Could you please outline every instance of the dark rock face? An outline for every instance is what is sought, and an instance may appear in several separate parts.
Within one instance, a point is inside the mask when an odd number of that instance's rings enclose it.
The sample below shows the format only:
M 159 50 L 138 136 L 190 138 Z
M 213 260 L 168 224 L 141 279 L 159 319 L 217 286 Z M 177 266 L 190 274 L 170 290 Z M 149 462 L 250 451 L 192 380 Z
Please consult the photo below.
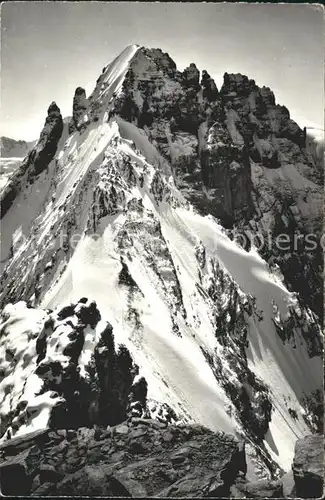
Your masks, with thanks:
M 287 140 L 300 148 L 304 148 L 304 134 L 297 124 L 290 119 L 289 111 L 283 106 L 276 105 L 273 92 L 267 87 L 258 87 L 253 80 L 248 79 L 245 75 L 225 73 L 224 82 L 220 92 L 220 96 L 228 117 L 228 125 L 230 116 L 233 123 L 231 128 L 233 140 L 237 141 L 234 126 L 242 137 L 249 150 L 250 157 L 255 162 L 260 163 L 267 168 L 280 168 L 284 163 L 282 146 L 278 139 Z
M 227 115 L 232 121 L 243 138 L 248 149 L 251 160 L 262 166 L 261 173 L 263 168 L 271 169 L 288 168 L 289 165 L 295 175 L 302 175 L 305 179 L 309 178 L 308 172 L 315 171 L 316 166 L 311 164 L 305 149 L 303 132 L 296 123 L 291 120 L 288 110 L 283 106 L 276 105 L 273 93 L 267 88 L 258 88 L 255 83 L 240 75 L 225 75 L 224 84 L 220 92 L 225 106 Z M 306 232 L 305 221 L 303 215 L 299 213 L 301 209 L 295 198 L 300 195 L 290 185 L 289 180 L 281 185 L 281 181 L 274 183 L 257 181 L 253 173 L 253 190 L 256 194 L 255 208 L 256 214 L 252 217 L 256 220 L 258 229 L 262 234 L 265 229 L 271 232 L 273 241 L 282 233 L 288 234 L 292 243 L 298 232 L 303 236 Z M 277 258 L 277 262 L 281 269 L 288 284 L 303 297 L 306 302 L 320 317 L 322 316 L 321 279 L 320 275 L 322 264 L 321 252 L 317 246 L 315 253 L 309 254 L 302 248 L 290 248 L 286 255 L 277 248 L 275 244 L 270 253 Z M 316 207 L 311 223 L 313 227 L 312 231 L 320 236 L 321 220 L 321 212 Z M 271 213 L 273 221 L 266 227 L 262 221 L 263 213 Z M 263 257 L 268 259 L 267 252 L 262 251 Z M 269 198 L 270 204 L 265 203 Z M 317 191 L 317 185 L 313 188 Z
M 108 428 L 89 429 L 81 428 L 76 431 L 45 431 L 41 438 L 27 441 L 24 449 L 15 449 L 15 440 L 1 447 L 0 471 L 1 477 L 5 477 L 2 483 L 2 493 L 9 495 L 89 496 L 160 497 L 188 497 L 229 496 L 230 487 L 235 481 L 239 474 L 246 474 L 246 461 L 243 445 L 239 443 L 231 436 L 220 433 L 215 433 L 201 426 L 168 426 L 155 421 L 139 419 L 132 419 L 119 425 Z
M 56 152 L 58 143 L 63 131 L 63 120 L 59 109 L 54 101 L 48 108 L 48 114 L 42 131 L 39 139 L 36 145 L 30 152 L 21 165 L 13 175 L 1 195 L 1 219 L 11 206 L 14 200 L 24 184 L 29 183 L 33 183 L 35 178 L 48 167 Z
M 290 176 L 298 176 L 307 185 L 309 179 L 317 182 L 308 189 L 320 194 L 321 184 L 318 180 L 316 163 L 311 162 L 305 148 L 304 133 L 290 117 L 289 111 L 283 106 L 276 105 L 274 95 L 271 90 L 265 87 L 260 88 L 256 86 L 255 82 L 242 75 L 225 75 L 223 87 L 220 92 L 232 138 L 235 142 L 242 137 L 246 146 L 252 167 L 252 192 L 254 208 L 250 223 L 255 222 L 257 231 L 266 236 L 268 231 L 274 243 L 271 250 L 262 249 L 261 254 L 267 260 L 271 259 L 279 265 L 288 286 L 299 293 L 305 302 L 321 319 L 323 314 L 321 277 L 322 267 L 322 253 L 318 244 L 314 252 L 309 253 L 302 245 L 295 245 L 297 235 L 303 242 L 308 232 L 314 233 L 319 239 L 321 235 L 322 216 L 320 205 L 310 200 L 308 203 L 314 204 L 315 208 L 309 220 L 303 215 L 305 195 L 294 187 Z M 275 242 L 279 234 L 288 234 L 291 244 L 287 252 L 281 251 Z M 267 169 L 279 170 L 276 175 L 269 175 Z M 280 179 L 281 175 L 289 176 L 283 183 Z M 238 223 L 242 226 L 242 219 L 237 218 Z M 258 169 L 259 176 L 254 175 Z
M 292 467 L 295 484 L 295 491 L 298 498 L 320 498 L 323 496 L 324 478 L 324 443 L 323 436 L 319 435 L 311 435 L 297 441 L 295 449 L 295 454 Z
M 255 80 L 249 79 L 246 75 L 236 74 L 232 74 L 224 73 L 224 82 L 223 86 L 221 90 L 221 94 L 227 98 L 236 97 L 247 97 L 252 90 L 256 89 Z
M 182 76 L 182 83 L 185 88 L 192 88 L 197 91 L 200 89 L 200 85 L 199 81 L 200 75 L 199 71 L 194 63 L 191 63 L 188 67 L 184 69 Z
M 44 127 L 41 133 L 40 138 L 34 150 L 32 150 L 28 157 L 28 161 L 33 165 L 27 167 L 28 171 L 28 178 L 30 179 L 42 172 L 48 165 L 53 158 L 57 149 L 57 145 L 63 130 L 63 120 L 59 109 L 55 102 L 52 102 L 48 109 L 48 115 L 46 119 Z
M 202 73 L 201 86 L 203 90 L 203 98 L 205 98 L 210 102 L 212 102 L 216 100 L 218 96 L 218 90 L 214 81 L 205 69 Z
M 10 440 L 0 445 L 0 463 L 1 493 L 10 496 L 97 496 L 202 498 L 206 497 L 231 498 L 320 498 L 323 490 L 323 445 L 321 436 L 311 435 L 297 442 L 292 475 L 288 473 L 275 480 L 267 479 L 250 481 L 245 478 L 247 468 L 244 445 L 231 436 L 213 432 L 199 425 L 169 425 L 154 420 L 133 417 L 115 426 L 96 426 L 92 428 L 45 430 Z
M 211 213 L 218 217 L 228 226 L 241 217 L 248 218 L 252 215 L 253 207 L 251 197 L 252 185 L 250 174 L 249 156 L 244 144 L 234 144 L 225 123 L 225 113 L 214 80 L 204 71 L 200 82 L 200 72 L 193 63 L 181 73 L 177 72 L 168 55 L 160 52 L 144 50 L 136 57 L 143 58 L 146 65 L 146 75 L 143 79 L 137 73 L 136 65 L 130 67 L 123 84 L 123 92 L 115 102 L 114 112 L 124 119 L 146 128 L 150 139 L 168 159 L 174 167 L 177 178 L 183 191 L 203 214 Z M 171 152 L 172 148 L 186 146 L 187 154 L 175 158 Z M 139 99 L 134 98 L 136 91 L 143 101 L 141 108 Z
M 84 89 L 79 86 L 75 91 L 73 102 L 73 114 L 72 119 L 69 125 L 69 134 L 76 130 L 81 131 L 87 126 L 89 118 L 85 115 L 88 108 L 88 101 L 86 97 L 86 93 Z
M 126 418 L 130 403 L 131 395 L 131 390 L 134 378 L 138 371 L 137 367 L 133 363 L 130 353 L 124 346 L 120 346 L 117 352 L 115 350 L 112 329 L 109 325 L 104 331 L 95 349 L 94 358 L 97 373 L 98 387 L 98 423 L 105 425 L 109 424 L 113 425 L 124 420 Z M 146 392 L 141 399 L 146 402 Z
M 23 495 L 28 494 L 32 485 L 32 474 L 34 471 L 33 449 L 28 449 L 9 459 L 5 464 L 0 466 L 1 482 L 1 493 L 4 495 Z
M 307 228 L 302 226 L 302 219 L 294 218 L 292 212 L 297 208 L 292 200 L 292 205 L 284 204 L 274 219 L 274 223 L 271 230 L 271 234 L 273 243 L 270 249 L 262 249 L 260 254 L 270 263 L 279 265 L 286 281 L 289 285 L 289 288 L 299 293 L 303 303 L 307 304 L 318 316 L 322 321 L 323 315 L 323 301 L 321 292 L 323 284 L 322 276 L 323 264 L 322 250 L 320 243 L 320 226 L 316 220 L 315 225 L 311 232 Z M 281 234 L 287 234 L 290 240 L 290 247 L 285 251 L 281 250 L 276 243 L 277 239 Z M 309 234 L 311 234 L 316 243 L 313 251 L 306 251 L 305 244 Z
M 80 361 L 85 344 L 86 332 L 96 338 L 96 329 L 101 319 L 101 315 L 95 303 L 83 298 L 77 303 L 64 307 L 56 314 L 49 314 L 40 326 L 40 331 L 35 341 L 35 375 L 39 376 L 41 388 L 37 396 L 43 395 L 49 398 L 53 405 L 48 424 L 51 428 L 65 428 L 76 429 L 82 426 L 104 425 L 116 425 L 131 415 L 148 416 L 150 413 L 147 407 L 147 381 L 142 377 L 137 377 L 139 370 L 126 347 L 121 345 L 116 350 L 112 326 L 108 322 L 102 330 L 91 357 L 85 366 Z M 2 437 L 8 431 L 13 438 L 21 425 L 28 424 L 33 417 L 34 409 L 29 407 L 29 402 L 22 399 L 14 410 L 1 416 L 0 433 Z M 65 338 L 62 353 L 56 357 L 51 350 L 51 346 L 57 345 L 61 338 Z M 7 332 L 2 331 L 2 336 Z
M 303 405 L 306 412 L 304 418 L 307 424 L 310 428 L 313 433 L 315 432 L 321 434 L 324 428 L 324 395 L 322 389 L 317 389 L 304 397 L 303 401 Z
M 236 220 L 247 220 L 253 215 L 253 205 L 251 197 L 252 185 L 250 174 L 250 166 L 248 153 L 244 146 L 236 145 L 233 144 L 229 133 L 226 127 L 216 122 L 209 130 L 206 147 L 201 150 L 201 155 L 200 159 L 203 184 L 209 189 L 209 193 L 213 200 L 210 204 L 210 213 L 223 220 L 224 224 L 228 227 L 232 227 Z
M 142 48 L 143 53 L 149 58 L 153 59 L 157 65 L 157 69 L 167 73 L 170 76 L 175 76 L 176 72 L 176 65 L 168 53 L 164 53 L 161 49 L 154 49 Z

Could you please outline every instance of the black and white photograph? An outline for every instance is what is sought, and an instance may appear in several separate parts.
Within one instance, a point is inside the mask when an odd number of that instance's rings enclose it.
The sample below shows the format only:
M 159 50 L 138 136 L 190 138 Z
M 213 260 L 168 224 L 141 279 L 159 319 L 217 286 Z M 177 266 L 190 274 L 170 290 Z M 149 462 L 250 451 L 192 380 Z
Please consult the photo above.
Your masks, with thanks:
M 0 489 L 3 497 L 75 497 L 312 499 L 323 497 L 324 475 L 323 258 L 324 246 L 324 6 L 316 3 L 172 2 L 10 1 L 1 3 L 1 77 L 0 198 L 1 202 L 0 325 Z

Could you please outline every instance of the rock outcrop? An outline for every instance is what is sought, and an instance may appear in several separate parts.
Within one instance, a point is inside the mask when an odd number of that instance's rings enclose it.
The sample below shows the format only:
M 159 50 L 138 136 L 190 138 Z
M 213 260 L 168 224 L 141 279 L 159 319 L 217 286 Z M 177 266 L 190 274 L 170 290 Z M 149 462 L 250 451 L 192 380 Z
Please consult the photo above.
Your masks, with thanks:
M 259 321 L 259 312 L 256 307 L 254 298 L 245 294 L 217 262 L 212 261 L 205 264 L 210 272 L 202 281 L 202 285 L 211 299 L 211 309 L 215 319 L 215 329 L 218 340 L 222 347 L 222 357 L 220 347 L 216 350 L 213 357 L 205 353 L 207 360 L 211 366 L 216 377 L 233 403 L 239 418 L 252 440 L 257 442 L 261 446 L 271 420 L 272 405 L 267 385 L 260 380 L 249 367 L 245 348 L 249 345 L 248 340 L 248 318 L 255 318 Z
M 88 101 L 86 97 L 86 93 L 84 89 L 79 86 L 75 91 L 73 102 L 73 115 L 69 125 L 69 134 L 76 130 L 81 131 L 89 124 L 89 119 L 86 113 L 89 105 Z
M 9 496 L 97 496 L 202 498 L 206 497 L 229 498 L 321 498 L 323 491 L 323 448 L 320 436 L 309 436 L 297 442 L 292 475 L 288 473 L 277 479 L 248 480 L 245 445 L 229 435 L 211 431 L 201 425 L 170 425 L 152 419 L 132 417 L 115 426 L 97 426 L 93 428 L 63 429 L 37 431 L 26 436 L 16 437 L 0 445 L 0 462 L 1 494 Z
M 298 498 L 322 498 L 324 494 L 324 438 L 320 435 L 311 435 L 297 441 L 295 449 L 295 454 L 292 467 L 295 485 L 295 493 Z
M 197 91 L 200 89 L 200 82 L 199 84 L 200 77 L 200 73 L 195 64 L 191 63 L 188 67 L 184 69 L 182 76 L 182 85 L 186 88 L 190 88 Z
M 0 447 L 0 457 L 1 490 L 4 495 L 61 496 L 85 495 L 89 496 L 160 497 L 227 497 L 231 486 L 239 475 L 245 475 L 246 463 L 244 447 L 231 436 L 220 433 L 214 433 L 201 426 L 176 426 L 164 424 L 151 420 L 133 418 L 126 422 L 106 428 L 46 431 L 29 440 L 13 439 Z
M 209 73 L 205 70 L 202 71 L 201 86 L 203 91 L 202 95 L 205 100 L 205 98 L 210 102 L 216 101 L 216 100 L 218 96 L 218 90 L 214 80 L 210 77 Z
M 32 184 L 37 176 L 46 169 L 56 153 L 58 143 L 63 130 L 63 120 L 59 109 L 55 102 L 52 102 L 48 109 L 47 117 L 39 139 L 35 147 L 31 150 L 18 169 L 13 174 L 1 195 L 1 218 L 4 216 L 14 201 L 17 195 L 26 184 Z
M 58 142 L 61 136 L 63 129 L 63 120 L 59 108 L 54 101 L 47 110 L 47 117 L 39 139 L 34 149 L 29 154 L 26 161 L 26 170 L 28 174 L 28 180 L 32 179 L 46 169 L 56 153 Z
M 202 180 L 207 190 L 208 188 L 210 201 L 209 206 L 209 212 L 223 220 L 223 224 L 227 227 L 232 227 L 236 220 L 246 221 L 253 215 L 253 205 L 251 196 L 252 190 L 252 184 L 250 174 L 249 154 L 243 145 L 233 144 L 231 138 L 230 134 L 226 126 L 217 122 L 209 128 L 205 138 L 205 145 L 201 150 L 200 159 Z
M 4 442 L 0 446 L 0 462 L 1 494 L 9 496 L 72 496 L 77 495 L 97 496 L 202 498 L 206 497 L 229 498 L 321 498 L 323 491 L 323 448 L 320 436 L 309 436 L 297 442 L 292 475 L 288 473 L 277 479 L 265 479 L 250 481 L 246 478 L 247 466 L 244 444 L 228 434 L 213 432 L 200 425 L 169 425 L 155 420 L 132 417 L 115 426 L 71 429 L 42 430 Z
M 303 300 L 322 318 L 321 278 L 322 260 L 318 242 L 321 234 L 321 207 L 319 198 L 321 185 L 316 174 L 316 164 L 310 158 L 305 149 L 304 133 L 290 117 L 289 111 L 284 107 L 276 104 L 274 95 L 270 89 L 265 87 L 259 88 L 254 81 L 242 75 L 224 75 L 224 83 L 220 92 L 226 116 L 226 122 L 233 141 L 245 144 L 251 165 L 252 187 L 250 191 L 254 208 L 249 221 L 250 229 L 260 233 L 266 240 L 271 235 L 272 248 L 261 248 L 262 256 L 279 265 L 286 281 L 290 287 L 301 294 Z M 317 243 L 313 252 L 305 252 L 304 243 L 308 232 L 313 234 Z M 291 243 L 285 252 L 276 242 L 279 234 L 286 234 Z M 313 215 L 307 208 L 313 204 Z M 238 218 L 239 224 L 242 225 L 243 218 Z M 299 238 L 301 243 L 296 243 Z

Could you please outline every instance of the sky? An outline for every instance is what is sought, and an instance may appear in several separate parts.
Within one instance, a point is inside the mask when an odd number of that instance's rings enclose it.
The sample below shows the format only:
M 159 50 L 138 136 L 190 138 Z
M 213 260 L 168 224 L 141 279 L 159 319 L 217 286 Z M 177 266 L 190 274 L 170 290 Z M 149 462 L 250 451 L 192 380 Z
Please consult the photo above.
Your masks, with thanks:
M 106 2 L 6 2 L 1 4 L 1 134 L 16 139 L 33 140 L 38 137 L 45 120 L 48 106 L 55 100 L 64 116 L 71 115 L 74 90 L 79 86 L 86 88 L 87 95 L 92 91 L 103 67 L 115 58 L 127 45 L 135 43 L 168 52 L 181 70 L 193 61 L 200 70 L 206 69 L 221 87 L 224 72 L 246 74 L 258 84 L 270 87 L 275 94 L 277 102 L 286 106 L 299 125 L 324 128 L 324 12 L 321 6 L 303 4 L 168 3 Z

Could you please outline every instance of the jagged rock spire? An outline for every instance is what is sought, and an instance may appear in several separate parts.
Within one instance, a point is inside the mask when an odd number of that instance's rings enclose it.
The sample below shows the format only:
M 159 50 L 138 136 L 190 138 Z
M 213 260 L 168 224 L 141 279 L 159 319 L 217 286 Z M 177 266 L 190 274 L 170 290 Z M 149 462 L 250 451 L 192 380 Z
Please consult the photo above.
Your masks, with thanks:
M 60 110 L 55 101 L 53 101 L 50 105 L 47 111 L 48 113 L 48 115 L 55 114 L 60 114 Z
M 21 165 L 12 177 L 1 194 L 1 218 L 4 216 L 12 204 L 20 190 L 22 185 L 28 180 L 29 183 L 33 183 L 35 177 L 45 170 L 54 157 L 57 149 L 58 143 L 63 131 L 63 119 L 59 108 L 53 100 L 47 111 L 47 116 L 37 144 L 30 152 Z
M 207 98 L 209 102 L 210 101 L 213 101 L 217 99 L 218 95 L 218 90 L 214 80 L 210 77 L 209 73 L 205 70 L 202 71 L 201 85 L 203 89 L 203 98 Z
M 69 125 L 69 134 L 76 130 L 82 130 L 86 125 L 88 121 L 88 116 L 87 118 L 86 112 L 88 108 L 88 101 L 86 95 L 85 89 L 81 87 L 77 87 L 75 91 L 73 102 L 73 114 L 72 119 Z

